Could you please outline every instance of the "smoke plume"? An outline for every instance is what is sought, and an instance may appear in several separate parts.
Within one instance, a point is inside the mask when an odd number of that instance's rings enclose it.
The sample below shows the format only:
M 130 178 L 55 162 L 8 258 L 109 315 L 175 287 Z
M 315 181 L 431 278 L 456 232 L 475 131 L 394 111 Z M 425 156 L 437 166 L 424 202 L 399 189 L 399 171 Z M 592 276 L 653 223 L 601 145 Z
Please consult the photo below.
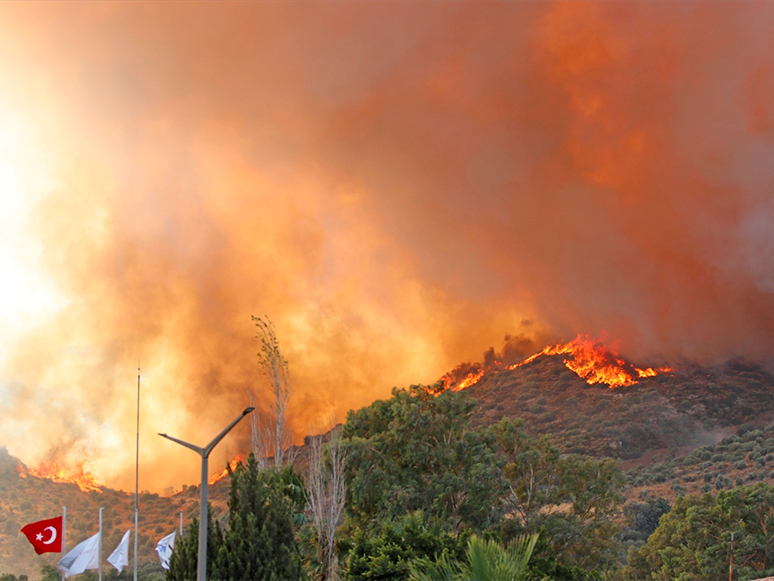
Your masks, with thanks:
M 273 320 L 295 384 L 290 417 L 299 440 L 313 423 L 389 395 L 391 386 L 431 381 L 512 334 L 514 350 L 546 337 L 607 336 L 630 359 L 688 357 L 710 361 L 732 356 L 769 357 L 774 338 L 774 5 L 762 2 L 732 3 L 298 3 L 208 3 L 2 4 L 0 10 L 0 185 L 19 206 L 5 221 L 15 236 L 3 249 L 22 269 L 3 284 L 48 289 L 21 318 L 6 308 L 0 388 L 3 411 L 0 443 L 30 464 L 59 454 L 74 461 L 87 457 L 97 478 L 115 486 L 132 486 L 137 364 L 142 370 L 141 487 L 156 490 L 198 480 L 197 457 L 154 435 L 159 431 L 203 445 L 247 405 L 246 388 L 263 389 L 251 314 Z M 246 445 L 247 425 L 220 445 L 210 461 L 214 472 Z

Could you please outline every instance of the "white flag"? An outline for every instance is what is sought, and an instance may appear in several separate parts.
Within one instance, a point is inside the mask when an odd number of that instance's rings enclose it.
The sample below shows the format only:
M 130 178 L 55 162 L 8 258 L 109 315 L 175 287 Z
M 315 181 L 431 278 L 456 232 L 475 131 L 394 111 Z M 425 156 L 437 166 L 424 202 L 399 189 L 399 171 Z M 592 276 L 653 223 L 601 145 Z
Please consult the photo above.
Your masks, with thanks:
M 119 544 L 113 552 L 106 560 L 113 565 L 117 569 L 120 574 L 124 566 L 128 566 L 129 541 L 131 530 L 127 530 Z
M 169 569 L 169 563 L 173 552 L 175 537 L 175 531 L 170 534 L 159 541 L 155 549 L 160 559 L 162 568 Z
M 69 552 L 58 562 L 57 567 L 64 573 L 65 577 L 81 574 L 88 569 L 99 569 L 99 553 L 100 533 L 97 534 L 80 543 Z

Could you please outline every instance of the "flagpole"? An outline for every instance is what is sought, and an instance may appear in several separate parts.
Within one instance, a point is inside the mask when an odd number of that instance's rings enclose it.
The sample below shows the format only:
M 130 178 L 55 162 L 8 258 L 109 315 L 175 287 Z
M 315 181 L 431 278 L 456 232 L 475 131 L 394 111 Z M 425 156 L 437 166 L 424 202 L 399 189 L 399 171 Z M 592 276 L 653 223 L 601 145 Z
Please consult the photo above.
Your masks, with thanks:
M 136 467 L 135 490 L 135 533 L 134 538 L 133 581 L 137 581 L 138 575 L 138 566 L 137 562 L 138 548 L 138 484 L 139 462 L 139 431 L 140 409 L 140 367 L 138 361 L 137 394 L 137 413 L 136 436 Z
M 103 519 L 102 515 L 103 513 L 104 507 L 99 507 L 99 527 L 98 550 L 99 565 L 98 574 L 98 580 L 102 581 L 102 539 Z
M 66 506 L 63 506 L 63 515 L 62 532 L 62 536 L 61 547 L 63 556 L 65 555 L 66 541 Z M 65 574 L 66 573 L 62 572 L 62 580 L 65 581 L 66 579 Z

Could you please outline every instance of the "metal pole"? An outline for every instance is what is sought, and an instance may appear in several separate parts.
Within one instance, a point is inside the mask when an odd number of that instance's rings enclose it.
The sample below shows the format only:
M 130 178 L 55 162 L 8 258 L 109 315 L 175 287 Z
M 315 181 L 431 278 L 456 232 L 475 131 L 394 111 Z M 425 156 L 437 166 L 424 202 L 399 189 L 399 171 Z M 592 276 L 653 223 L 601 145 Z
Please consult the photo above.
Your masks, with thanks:
M 180 535 L 181 541 L 182 543 L 183 529 L 183 510 L 181 510 L 180 513 Z
M 731 536 L 731 549 L 730 556 L 729 577 L 729 581 L 733 581 L 733 561 L 734 539 L 734 534 L 732 531 Z
M 206 581 L 207 553 L 207 543 L 208 529 L 207 525 L 208 513 L 208 455 L 202 455 L 201 482 L 200 505 L 200 518 L 199 527 L 198 550 L 197 577 L 198 581 Z
M 138 552 L 138 486 L 139 460 L 139 431 L 140 409 L 140 368 L 138 362 L 137 393 L 137 411 L 136 434 L 136 468 L 135 491 L 135 523 L 134 546 L 133 571 L 133 581 L 137 581 L 138 575 L 138 562 L 137 558 Z
M 162 433 L 159 435 L 194 451 L 202 457 L 202 466 L 200 496 L 200 514 L 197 569 L 197 581 L 206 581 L 207 549 L 207 523 L 208 509 L 207 505 L 208 485 L 208 456 L 214 448 L 237 423 L 245 416 L 253 411 L 254 407 L 248 407 L 205 447 L 202 448 Z
M 66 506 L 63 506 L 63 518 L 62 535 L 61 548 L 63 556 L 65 555 L 66 543 Z M 64 572 L 62 572 L 62 577 L 63 581 L 65 581 L 66 577 Z
M 100 506 L 99 511 L 99 528 L 98 551 L 99 562 L 98 575 L 98 580 L 102 581 L 102 540 L 103 520 L 102 516 L 104 508 Z

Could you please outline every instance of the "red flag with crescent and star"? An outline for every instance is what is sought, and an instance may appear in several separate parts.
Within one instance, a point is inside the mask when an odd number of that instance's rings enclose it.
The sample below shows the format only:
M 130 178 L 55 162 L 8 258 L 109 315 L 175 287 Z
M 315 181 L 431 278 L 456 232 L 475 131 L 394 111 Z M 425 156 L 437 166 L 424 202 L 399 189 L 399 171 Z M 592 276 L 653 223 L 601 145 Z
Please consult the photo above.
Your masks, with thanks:
M 21 530 L 27 537 L 29 541 L 38 555 L 48 552 L 61 552 L 62 548 L 62 534 L 63 516 L 39 521 L 25 525 Z

